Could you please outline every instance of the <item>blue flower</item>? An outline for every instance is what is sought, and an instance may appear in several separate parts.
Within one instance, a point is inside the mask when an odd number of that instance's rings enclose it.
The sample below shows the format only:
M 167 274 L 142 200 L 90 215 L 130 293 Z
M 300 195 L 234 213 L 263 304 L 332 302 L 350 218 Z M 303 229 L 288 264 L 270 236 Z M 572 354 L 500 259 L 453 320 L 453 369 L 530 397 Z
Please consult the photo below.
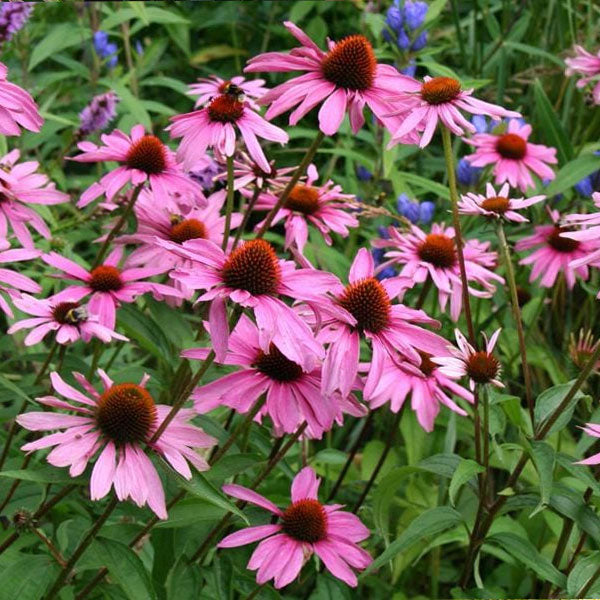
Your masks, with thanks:
M 421 223 L 426 224 L 430 224 L 433 218 L 435 211 L 435 203 L 430 201 L 423 201 L 420 205 L 420 214 L 419 219 Z
M 594 190 L 592 184 L 591 176 L 587 176 L 574 185 L 575 190 L 581 195 L 589 197 L 591 196 Z
M 376 248 L 372 250 L 372 255 L 376 266 L 380 265 L 384 261 L 384 257 L 385 251 L 383 248 Z M 396 275 L 394 268 L 389 265 L 376 275 L 377 279 L 382 280 Z
M 406 194 L 400 194 L 397 199 L 397 209 L 399 213 L 410 221 L 410 222 L 415 224 L 419 222 L 426 224 L 432 220 L 435 209 L 435 205 L 433 202 L 427 201 L 420 203 L 416 201 L 412 201 Z
M 404 7 L 404 16 L 407 27 L 411 30 L 415 30 L 423 25 L 428 10 L 428 6 L 426 2 L 406 0 Z
M 386 22 L 393 30 L 397 32 L 401 29 L 403 24 L 404 18 L 402 11 L 396 6 L 392 6 L 387 10 Z
M 423 49 L 426 45 L 428 40 L 428 32 L 426 31 L 422 31 L 413 43 L 411 47 L 411 50 L 416 51 Z
M 378 226 L 377 230 L 380 237 L 384 239 L 389 239 L 390 236 L 387 227 L 382 226 Z
M 408 64 L 408 65 L 403 68 L 399 69 L 401 73 L 402 73 L 411 77 L 414 77 L 416 73 L 417 66 L 415 61 L 411 60 Z
M 356 174 L 357 178 L 361 181 L 368 181 L 372 179 L 373 175 L 367 168 L 362 165 L 358 165 L 356 168 Z
M 397 44 L 400 49 L 404 50 L 408 50 L 411 44 L 410 38 L 408 36 L 404 29 L 401 29 L 398 33 L 397 40 Z
M 462 186 L 471 186 L 476 184 L 481 176 L 482 168 L 478 167 L 474 167 L 465 159 L 463 158 L 459 160 L 456 170 L 457 179 Z
M 117 53 L 118 49 L 116 44 L 108 42 L 108 33 L 101 31 L 94 32 L 93 41 L 96 52 L 100 58 L 108 58 L 107 64 L 108 68 L 112 68 L 117 65 L 118 60 Z

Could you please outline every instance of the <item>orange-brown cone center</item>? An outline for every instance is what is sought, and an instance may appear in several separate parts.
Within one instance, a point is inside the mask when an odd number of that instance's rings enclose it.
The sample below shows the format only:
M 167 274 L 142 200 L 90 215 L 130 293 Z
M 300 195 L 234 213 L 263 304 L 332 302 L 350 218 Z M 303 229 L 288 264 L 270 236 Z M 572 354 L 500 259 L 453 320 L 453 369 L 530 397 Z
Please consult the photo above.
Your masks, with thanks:
M 290 210 L 299 212 L 303 214 L 308 215 L 315 213 L 319 208 L 319 192 L 315 187 L 302 184 L 297 184 L 290 193 L 285 203 L 285 207 Z
M 548 244 L 554 249 L 562 253 L 568 253 L 573 252 L 579 248 L 580 242 L 574 239 L 562 237 L 561 234 L 570 230 L 556 226 L 547 238 Z
M 503 158 L 519 160 L 524 158 L 527 152 L 527 145 L 525 140 L 516 134 L 508 133 L 499 137 L 499 138 L 496 142 L 496 150 Z
M 223 94 L 213 99 L 209 105 L 207 110 L 211 121 L 226 123 L 234 123 L 243 116 L 244 108 L 244 104 L 236 99 L 237 98 L 228 94 Z
M 432 233 L 427 235 L 425 239 L 419 246 L 417 251 L 419 256 L 422 260 L 442 269 L 452 267 L 456 264 L 457 256 L 455 243 L 453 239 L 443 234 Z
M 321 65 L 322 74 L 329 81 L 342 88 L 350 90 L 367 90 L 373 85 L 376 71 L 376 61 L 372 46 L 365 36 L 359 35 L 351 35 L 339 41 L 335 46 L 323 59 Z
M 327 534 L 327 516 L 323 507 L 317 500 L 311 499 L 304 499 L 296 502 L 289 506 L 284 512 L 282 518 L 282 528 L 285 533 L 294 539 L 301 542 L 314 543 L 325 539 Z
M 271 343 L 268 354 L 260 351 L 256 358 L 253 366 L 262 373 L 277 381 L 286 382 L 294 381 L 300 378 L 303 372 L 300 366 L 283 355 L 277 347 Z
M 89 285 L 95 291 L 104 292 L 121 290 L 124 284 L 119 270 L 115 267 L 107 265 L 102 265 L 95 268 L 90 272 L 91 278 Z
M 155 136 L 151 135 L 145 135 L 131 146 L 127 154 L 125 163 L 130 168 L 139 170 L 149 174 L 158 174 L 163 172 L 167 165 L 166 149 L 162 142 Z
M 207 239 L 207 233 L 205 225 L 199 219 L 191 218 L 172 223 L 169 235 L 170 240 L 180 244 L 191 239 Z
M 496 357 L 484 351 L 480 351 L 471 355 L 467 361 L 466 366 L 467 374 L 471 379 L 477 383 L 483 384 L 488 383 L 495 378 L 498 373 L 500 364 Z
M 374 278 L 369 278 L 347 286 L 338 301 L 343 308 L 353 315 L 357 322 L 356 326 L 359 330 L 374 333 L 378 333 L 387 327 L 390 321 L 391 305 L 388 294 L 380 282 Z
M 451 101 L 458 97 L 461 91 L 461 87 L 460 82 L 455 79 L 448 77 L 436 77 L 422 84 L 421 91 L 421 96 L 428 104 L 435 105 L 443 104 Z

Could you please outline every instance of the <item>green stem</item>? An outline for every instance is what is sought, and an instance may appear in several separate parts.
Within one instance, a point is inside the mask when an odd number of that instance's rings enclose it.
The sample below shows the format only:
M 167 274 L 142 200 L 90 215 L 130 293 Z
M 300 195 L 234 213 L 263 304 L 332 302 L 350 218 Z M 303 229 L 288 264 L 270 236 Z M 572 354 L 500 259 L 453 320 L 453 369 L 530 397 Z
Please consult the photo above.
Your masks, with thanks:
M 231 218 L 233 209 L 234 191 L 234 173 L 233 156 L 227 156 L 227 192 L 226 207 L 224 231 L 222 245 L 223 251 L 226 251 L 229 239 L 231 227 Z
M 517 329 L 518 339 L 525 385 L 526 397 L 527 404 L 532 425 L 534 428 L 534 403 L 532 394 L 531 375 L 527 360 L 527 356 L 524 331 L 518 299 L 517 288 L 510 250 L 505 234 L 501 218 L 498 225 L 498 235 L 505 262 L 506 276 L 510 294 L 513 316 Z
M 253 194 L 253 195 L 245 210 L 241 223 L 237 229 L 232 246 L 232 251 L 236 248 L 246 227 L 252 212 L 260 194 L 262 190 L 262 188 L 256 185 Z

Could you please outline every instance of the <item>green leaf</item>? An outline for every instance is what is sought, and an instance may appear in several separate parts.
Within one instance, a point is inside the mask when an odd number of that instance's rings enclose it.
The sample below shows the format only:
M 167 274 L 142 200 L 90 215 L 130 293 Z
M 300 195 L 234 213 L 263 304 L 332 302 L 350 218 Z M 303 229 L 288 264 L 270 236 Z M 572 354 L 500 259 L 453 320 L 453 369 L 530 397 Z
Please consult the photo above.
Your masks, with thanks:
M 180 485 L 189 492 L 213 505 L 224 509 L 228 512 L 232 512 L 238 516 L 249 526 L 249 522 L 244 514 L 234 503 L 230 501 L 223 495 L 200 473 L 196 471 L 191 480 L 186 480 L 178 475 L 176 477 Z
M 486 538 L 486 542 L 495 544 L 513 556 L 520 562 L 531 569 L 539 576 L 545 580 L 563 588 L 566 583 L 566 578 L 551 562 L 548 558 L 540 554 L 534 545 L 529 541 L 513 533 L 505 532 L 494 534 Z
M 589 468 L 583 465 L 574 464 L 577 458 L 561 453 L 556 453 L 556 462 L 569 473 L 569 474 L 578 479 L 593 489 L 596 495 L 600 495 L 600 485 L 590 472 Z
M 564 69 L 565 65 L 563 61 L 558 56 L 535 46 L 511 41 L 505 41 L 503 44 L 504 47 L 516 50 L 528 55 L 535 55 L 545 59 L 559 66 Z M 539 79 L 536 83 L 539 83 Z
M 98 558 L 107 568 L 111 577 L 121 588 L 129 600 L 152 600 L 157 597 L 149 574 L 146 570 L 141 560 L 133 550 L 123 543 L 107 538 L 97 537 L 90 551 L 95 553 Z
M 81 43 L 91 37 L 91 31 L 74 23 L 63 23 L 52 26 L 48 35 L 39 43 L 33 46 L 29 62 L 28 69 L 30 71 L 43 61 L 52 56 L 69 47 L 83 44 Z
M 439 197 L 448 201 L 450 200 L 449 191 L 447 187 L 428 178 L 409 172 L 401 172 L 402 177 L 411 185 L 417 187 L 422 190 L 436 194 Z
M 72 478 L 69 474 L 67 470 L 63 469 L 54 468 L 50 466 L 43 465 L 35 468 L 29 468 L 25 470 L 8 470 L 0 472 L 0 477 L 40 483 L 67 483 L 79 485 L 85 485 L 86 481 L 82 478 Z
M 580 593 L 592 576 L 600 566 L 600 552 L 597 551 L 584 558 L 579 559 L 568 576 L 566 591 L 567 593 L 565 597 L 576 598 L 580 598 Z M 592 593 L 588 593 L 588 597 L 592 597 Z
M 547 389 L 539 395 L 535 402 L 534 414 L 535 422 L 539 427 L 543 425 L 561 403 L 573 385 L 573 381 L 564 384 L 560 384 Z M 548 432 L 547 436 L 549 436 L 565 427 L 570 421 L 577 402 L 584 397 L 580 389 L 574 396 L 570 403 L 561 413 Z
M 591 173 L 600 169 L 600 157 L 592 154 L 588 154 L 579 157 L 565 164 L 558 172 L 556 177 L 545 190 L 546 196 L 551 197 L 560 194 L 572 187 L 582 179 Z
M 449 453 L 437 454 L 426 458 L 421 461 L 418 466 L 425 470 L 442 476 L 446 478 L 451 478 L 459 464 L 461 459 L 458 455 Z
M 556 484 L 553 488 L 549 503 L 549 505 L 552 509 L 574 521 L 577 525 L 598 543 L 600 540 L 600 518 L 588 505 L 584 504 L 580 494 L 575 492 L 561 484 Z
M 449 500 L 454 507 L 456 495 L 459 489 L 475 475 L 484 471 L 484 467 L 473 460 L 469 459 L 461 459 L 452 477 L 449 487 Z
M 0 600 L 40 600 L 58 573 L 58 566 L 51 557 L 42 555 L 21 555 L 22 557 L 8 565 L 0 573 Z
M 536 80 L 534 87 L 534 93 L 537 112 L 540 120 L 543 126 L 542 129 L 546 134 L 548 142 L 557 148 L 559 163 L 564 164 L 573 158 L 573 149 L 571 144 L 557 114 L 555 112 L 539 80 Z
M 128 87 L 118 81 L 101 80 L 102 83 L 116 92 L 120 99 L 123 108 L 130 112 L 137 122 L 142 124 L 148 130 L 152 130 L 152 121 L 147 111 L 139 100 L 131 92 Z
M 224 516 L 226 510 L 200 498 L 186 498 L 179 502 L 169 510 L 169 520 L 159 521 L 155 527 L 159 529 L 168 529 L 189 527 L 198 523 L 215 522 Z
M 189 564 L 185 556 L 180 556 L 171 569 L 167 577 L 166 584 L 166 596 L 167 600 L 182 600 L 195 598 L 199 597 L 197 592 L 200 588 L 202 579 L 200 569 L 190 568 Z
M 405 551 L 416 543 L 426 538 L 437 535 L 463 522 L 462 515 L 452 508 L 445 506 L 432 508 L 417 516 L 398 538 L 388 546 L 386 550 L 373 561 L 363 574 L 363 576 L 382 566 L 401 552 Z
M 316 586 L 309 598 L 309 600 L 350 600 L 353 598 L 353 594 L 349 587 L 340 580 L 329 575 L 323 574 L 318 574 Z
M 38 404 L 26 394 L 23 392 L 22 388 L 17 385 L 8 379 L 3 375 L 0 374 L 0 385 L 12 392 L 17 396 L 23 400 L 27 402 L 36 405 Z
M 531 443 L 531 454 L 540 479 L 540 489 L 541 501 L 537 508 L 531 513 L 530 517 L 533 516 L 547 505 L 549 501 L 552 489 L 555 458 L 554 450 L 548 443 L 533 440 Z
M 305 0 L 301 2 L 295 2 L 290 10 L 289 15 L 289 20 L 294 23 L 299 24 L 313 8 L 316 3 L 316 0 Z

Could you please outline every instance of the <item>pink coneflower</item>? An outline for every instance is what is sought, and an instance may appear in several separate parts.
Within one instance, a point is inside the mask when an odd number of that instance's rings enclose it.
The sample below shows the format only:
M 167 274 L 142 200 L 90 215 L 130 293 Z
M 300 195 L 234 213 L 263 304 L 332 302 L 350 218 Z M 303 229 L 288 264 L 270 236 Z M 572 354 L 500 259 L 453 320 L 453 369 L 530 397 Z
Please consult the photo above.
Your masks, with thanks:
M 431 355 L 420 351 L 421 364 L 416 368 L 411 364 L 405 362 L 399 363 L 387 358 L 378 382 L 368 398 L 365 398 L 372 410 L 389 402 L 391 412 L 397 413 L 403 405 L 408 395 L 411 394 L 411 408 L 415 412 L 418 422 L 425 431 L 429 432 L 433 430 L 435 420 L 442 404 L 458 414 L 466 416 L 466 412 L 452 400 L 451 396 L 456 395 L 471 403 L 474 395 L 455 382 L 456 377 L 451 377 L 444 375 L 433 361 Z
M 487 133 L 479 133 L 470 138 L 464 138 L 465 142 L 476 147 L 476 151 L 472 154 L 464 157 L 473 167 L 484 167 L 490 164 L 494 166 L 495 184 L 501 184 L 508 180 L 511 187 L 519 187 L 521 191 L 525 193 L 529 187 L 536 187 L 530 173 L 534 172 L 541 180 L 552 180 L 556 177 L 554 171 L 547 164 L 557 164 L 556 149 L 542 145 L 527 142 L 532 130 L 530 125 L 521 123 L 517 120 L 511 119 L 508 123 L 508 127 L 506 133 L 498 135 Z
M 570 334 L 569 349 L 569 355 L 574 365 L 580 369 L 583 369 L 587 364 L 596 350 L 600 341 L 596 339 L 590 330 L 580 329 L 578 337 L 576 339 L 573 333 Z M 597 372 L 600 368 L 600 359 L 594 365 L 593 369 Z
M 233 156 L 236 150 L 236 127 L 242 137 L 249 154 L 261 169 L 266 172 L 270 171 L 270 166 L 258 141 L 257 137 L 284 144 L 288 142 L 288 134 L 283 130 L 269 123 L 253 110 L 247 102 L 229 94 L 221 94 L 210 101 L 206 107 L 193 112 L 175 116 L 171 119 L 172 123 L 168 128 L 173 138 L 182 138 L 178 151 L 178 155 L 186 166 L 191 166 L 200 154 L 205 153 L 208 148 L 213 148 L 222 155 L 228 157 Z
M 506 117 L 521 117 L 520 113 L 507 110 L 497 105 L 482 101 L 472 96 L 473 89 L 463 90 L 459 81 L 449 77 L 432 77 L 425 76 L 423 83 L 408 77 L 394 96 L 389 99 L 395 106 L 398 102 L 401 106 L 390 114 L 402 118 L 401 126 L 394 132 L 388 147 L 395 145 L 413 130 L 424 130 L 418 146 L 422 148 L 430 143 L 439 121 L 456 135 L 462 135 L 466 132 L 475 133 L 476 127 L 461 114 L 461 109 L 472 114 L 489 116 L 495 119 Z
M 439 365 L 438 369 L 442 375 L 457 379 L 465 376 L 469 378 L 469 386 L 472 392 L 475 388 L 475 384 L 491 384 L 500 388 L 505 387 L 498 378 L 501 372 L 501 365 L 498 359 L 492 354 L 501 330 L 499 329 L 488 339 L 484 332 L 481 332 L 485 340 L 485 350 L 475 350 L 468 342 L 460 331 L 456 328 L 455 333 L 458 348 L 450 346 L 452 357 L 439 356 L 430 358 L 432 362 Z
M 149 292 L 160 298 L 162 295 L 178 297 L 180 293 L 172 287 L 163 284 L 140 280 L 168 271 L 168 267 L 134 268 L 121 270 L 118 266 L 123 255 L 123 247 L 117 247 L 111 252 L 102 265 L 89 270 L 72 261 L 54 252 L 41 256 L 43 261 L 65 273 L 61 278 L 80 282 L 84 285 L 72 285 L 55 295 L 54 300 L 61 302 L 78 302 L 90 294 L 88 308 L 91 314 L 97 315 L 99 323 L 114 331 L 116 320 L 116 310 L 122 303 L 132 303 L 138 296 Z
M 14 314 L 4 295 L 13 300 L 21 296 L 20 292 L 37 293 L 41 293 L 41 288 L 38 284 L 28 277 L 22 274 L 6 268 L 0 268 L 0 309 L 7 315 L 13 318 Z M 11 264 L 17 262 L 25 261 L 38 258 L 42 253 L 33 249 L 9 249 L 0 252 L 0 264 Z M 0 240 L 0 248 L 4 248 L 8 246 L 8 242 Z
M 515 251 L 521 251 L 536 248 L 536 250 L 518 263 L 524 265 L 533 265 L 530 277 L 531 282 L 541 276 L 540 283 L 543 287 L 552 287 L 559 273 L 563 273 L 569 289 L 573 288 L 577 275 L 586 281 L 589 276 L 588 264 L 578 264 L 580 259 L 585 263 L 590 256 L 595 256 L 600 248 L 600 239 L 581 241 L 564 237 L 569 229 L 559 225 L 560 217 L 558 211 L 551 210 L 550 215 L 554 224 L 536 226 L 534 234 L 518 241 L 515 245 Z
M 208 78 L 199 78 L 197 83 L 190 84 L 188 94 L 194 96 L 198 96 L 195 103 L 195 107 L 203 106 L 215 97 L 224 94 L 239 96 L 243 95 L 245 99 L 254 110 L 258 110 L 259 106 L 254 101 L 268 92 L 268 88 L 264 87 L 265 80 L 261 79 L 246 80 L 243 76 L 235 76 L 229 80 L 225 80 L 215 75 L 212 75 Z
M 328 397 L 321 394 L 321 369 L 317 357 L 313 356 L 313 367 L 305 371 L 300 365 L 284 356 L 275 344 L 271 344 L 268 352 L 262 351 L 259 340 L 259 330 L 244 314 L 229 338 L 229 350 L 222 364 L 240 366 L 242 370 L 231 373 L 196 389 L 192 395 L 197 412 L 206 413 L 221 405 L 225 405 L 241 413 L 247 413 L 262 394 L 266 394 L 266 402 L 256 418 L 260 422 L 266 414 L 271 418 L 277 436 L 296 431 L 305 420 L 308 424 L 307 431 L 308 437 L 320 439 L 323 433 L 331 429 L 335 420 L 340 424 L 344 412 L 360 417 L 365 415 L 366 411 L 353 396 L 343 399 L 338 393 Z M 182 356 L 192 359 L 204 360 L 209 349 L 195 348 L 183 352 Z
M 526 199 L 522 197 L 517 199 L 509 198 L 509 184 L 505 183 L 497 194 L 490 182 L 486 184 L 486 195 L 478 194 L 471 192 L 461 196 L 459 203 L 459 213 L 469 215 L 480 215 L 494 219 L 498 219 L 502 218 L 507 220 L 521 223 L 530 221 L 526 218 L 517 212 L 515 212 L 541 202 L 547 197 L 543 195 L 534 196 Z
M 418 326 L 424 324 L 439 327 L 439 322 L 427 316 L 424 311 L 411 309 L 401 304 L 392 305 L 391 301 L 413 284 L 407 278 L 393 277 L 379 281 L 375 278 L 374 261 L 370 252 L 365 248 L 360 248 L 350 268 L 348 285 L 344 287 L 339 280 L 336 286 L 331 286 L 329 303 L 320 303 L 317 308 L 323 327 L 318 335 L 318 340 L 330 343 L 323 366 L 322 387 L 324 395 L 330 395 L 339 390 L 343 397 L 347 396 L 355 383 L 359 365 L 360 341 L 366 338 L 372 347 L 371 364 L 365 383 L 364 396 L 368 397 L 379 379 L 386 355 L 398 360 L 400 356 L 414 360 L 416 364 L 420 363 L 419 350 L 433 354 L 443 354 L 446 350 L 447 342 L 439 336 Z
M 274 587 L 278 589 L 287 585 L 294 580 L 309 557 L 314 553 L 322 560 L 326 568 L 336 577 L 352 587 L 357 586 L 357 578 L 351 568 L 364 569 L 372 562 L 372 557 L 357 544 L 369 537 L 369 531 L 355 514 L 340 510 L 341 505 L 323 505 L 317 500 L 320 481 L 310 467 L 305 467 L 294 478 L 291 488 L 291 504 L 283 511 L 265 497 L 247 488 L 234 484 L 223 485 L 223 491 L 231 496 L 268 510 L 279 519 L 278 523 L 249 527 L 229 535 L 218 544 L 219 548 L 235 547 L 262 540 L 253 553 L 247 566 L 251 570 L 257 570 L 257 583 L 261 585 L 274 578 Z
M 434 223 L 429 234 L 412 224 L 409 232 L 403 232 L 393 227 L 388 228 L 390 239 L 376 240 L 373 245 L 380 248 L 393 248 L 385 253 L 386 260 L 377 268 L 381 270 L 392 264 L 404 265 L 399 275 L 405 277 L 422 284 L 429 276 L 438 289 L 439 306 L 444 312 L 450 299 L 450 316 L 456 322 L 462 310 L 462 284 L 456 246 L 454 228 Z M 492 271 L 497 263 L 497 254 L 489 249 L 489 243 L 476 240 L 464 240 L 463 252 L 470 295 L 488 299 L 495 291 L 494 282 L 504 283 L 504 279 Z M 483 290 L 473 286 L 478 284 Z
M 107 344 L 114 339 L 129 341 L 127 338 L 100 324 L 97 316 L 88 314 L 87 308 L 77 302 L 61 302 L 51 298 L 41 300 L 25 294 L 20 298 L 14 299 L 13 302 L 18 309 L 34 317 L 15 322 L 9 329 L 7 333 L 12 334 L 23 329 L 29 329 L 33 330 L 25 337 L 24 344 L 28 346 L 37 344 L 50 332 L 55 332 L 55 339 L 60 344 L 73 343 L 80 339 L 87 343 L 94 337 Z
M 271 104 L 265 117 L 271 119 L 299 105 L 290 115 L 289 124 L 294 125 L 311 110 L 324 100 L 318 114 L 320 130 L 327 135 L 334 135 L 338 130 L 347 112 L 352 130 L 355 134 L 364 124 L 363 110 L 366 103 L 378 118 L 385 122 L 395 106 L 389 102 L 389 97 L 410 80 L 390 65 L 378 64 L 371 44 L 364 35 L 351 35 L 337 42 L 329 41 L 328 51 L 324 52 L 300 29 L 292 22 L 284 22 L 285 26 L 302 45 L 289 53 L 271 52 L 252 57 L 245 68 L 245 72 L 276 72 L 309 71 L 305 74 L 294 78 L 272 89 L 260 99 L 259 104 Z M 413 141 L 419 138 L 410 131 L 407 141 Z
M 27 204 L 54 205 L 69 201 L 69 196 L 55 189 L 55 184 L 50 182 L 46 175 L 36 172 L 40 164 L 35 161 L 17 163 L 20 157 L 20 151 L 16 149 L 3 156 L 0 160 L 0 238 L 7 238 L 9 224 L 20 243 L 27 248 L 34 248 L 34 243 L 28 228 L 30 226 L 41 235 L 47 239 L 51 237 L 50 231 L 41 216 Z
M 171 277 L 180 281 L 189 288 L 207 290 L 197 301 L 211 301 L 209 317 L 212 344 L 218 361 L 222 362 L 225 358 L 229 336 L 225 303 L 227 298 L 238 304 L 253 309 L 259 331 L 260 348 L 267 354 L 273 342 L 284 356 L 308 370 L 312 369 L 314 355 L 323 355 L 322 347 L 314 338 L 313 332 L 294 310 L 279 299 L 278 295 L 317 302 L 338 281 L 334 275 L 313 269 L 297 269 L 293 262 L 278 259 L 271 244 L 259 238 L 246 242 L 227 255 L 219 246 L 208 240 L 196 239 L 178 245 L 171 242 L 159 241 L 163 246 L 194 262 L 191 268 L 180 268 L 171 273 Z
M 145 375 L 139 385 L 134 383 L 115 383 L 99 368 L 98 374 L 103 384 L 104 392 L 99 392 L 79 373 L 73 373 L 75 379 L 85 391 L 85 394 L 68 384 L 54 371 L 50 376 L 54 391 L 76 404 L 51 396 L 36 399 L 44 406 L 69 410 L 77 414 L 50 412 L 31 412 L 19 415 L 16 421 L 23 427 L 32 431 L 64 430 L 23 445 L 21 449 L 28 452 L 55 446 L 46 458 L 48 462 L 57 467 L 70 467 L 69 474 L 74 478 L 82 474 L 91 458 L 98 455 L 90 477 L 90 495 L 92 500 L 98 500 L 107 495 L 113 485 L 119 501 L 131 498 L 140 508 L 146 504 L 162 519 L 167 519 L 164 490 L 159 476 L 144 448 L 172 408 L 167 405 L 157 405 L 145 386 L 149 376 Z M 188 480 L 192 475 L 187 461 L 202 472 L 209 468 L 206 460 L 197 453 L 197 449 L 213 447 L 216 440 L 188 422 L 193 416 L 193 410 L 181 409 L 167 426 L 158 440 L 148 447 L 171 465 L 174 470 Z
M 600 438 L 600 424 L 591 423 L 587 423 L 581 429 L 588 435 L 595 438 Z M 600 453 L 597 453 L 585 459 L 576 462 L 575 464 L 586 465 L 593 465 L 600 464 Z
M 354 194 L 343 194 L 341 186 L 330 180 L 319 186 L 314 184 L 318 177 L 318 171 L 314 165 L 309 165 L 306 182 L 296 184 L 289 194 L 284 204 L 274 217 L 272 225 L 283 219 L 286 234 L 285 239 L 285 250 L 294 244 L 302 254 L 308 238 L 308 226 L 313 225 L 322 235 L 328 245 L 332 244 L 330 232 L 334 232 L 345 238 L 349 235 L 348 227 L 357 227 L 359 223 L 355 215 L 348 211 L 350 207 L 347 201 L 355 199 Z M 259 196 L 255 209 L 270 211 L 278 202 L 278 196 L 272 193 L 264 193 Z M 261 227 L 262 222 L 256 225 L 257 229 Z M 251 195 L 248 191 L 247 196 Z
M 190 178 L 185 175 L 176 161 L 172 151 L 155 136 L 146 134 L 143 125 L 135 125 L 131 130 L 131 137 L 119 130 L 101 136 L 103 147 L 88 141 L 79 142 L 78 148 L 84 152 L 70 160 L 87 163 L 114 161 L 120 163 L 118 167 L 102 177 L 100 181 L 92 185 L 83 193 L 77 205 L 80 209 L 104 194 L 109 202 L 128 183 L 134 186 L 147 182 L 159 201 L 167 201 L 170 193 L 190 193 L 203 196 L 202 188 Z
M 21 134 L 20 127 L 36 132 L 40 131 L 43 124 L 43 120 L 41 116 L 37 105 L 30 94 L 20 87 L 7 81 L 7 75 L 8 69 L 4 64 L 0 62 L 0 134 L 7 136 L 17 136 Z
M 566 58 L 565 61 L 567 68 L 565 73 L 568 77 L 577 74 L 585 75 L 576 83 L 576 87 L 580 88 L 584 87 L 589 83 L 597 79 L 600 75 L 600 50 L 596 55 L 592 54 L 579 45 L 575 45 L 574 48 L 576 55 L 572 58 Z M 600 105 L 600 81 L 597 81 L 592 91 L 594 102 Z

